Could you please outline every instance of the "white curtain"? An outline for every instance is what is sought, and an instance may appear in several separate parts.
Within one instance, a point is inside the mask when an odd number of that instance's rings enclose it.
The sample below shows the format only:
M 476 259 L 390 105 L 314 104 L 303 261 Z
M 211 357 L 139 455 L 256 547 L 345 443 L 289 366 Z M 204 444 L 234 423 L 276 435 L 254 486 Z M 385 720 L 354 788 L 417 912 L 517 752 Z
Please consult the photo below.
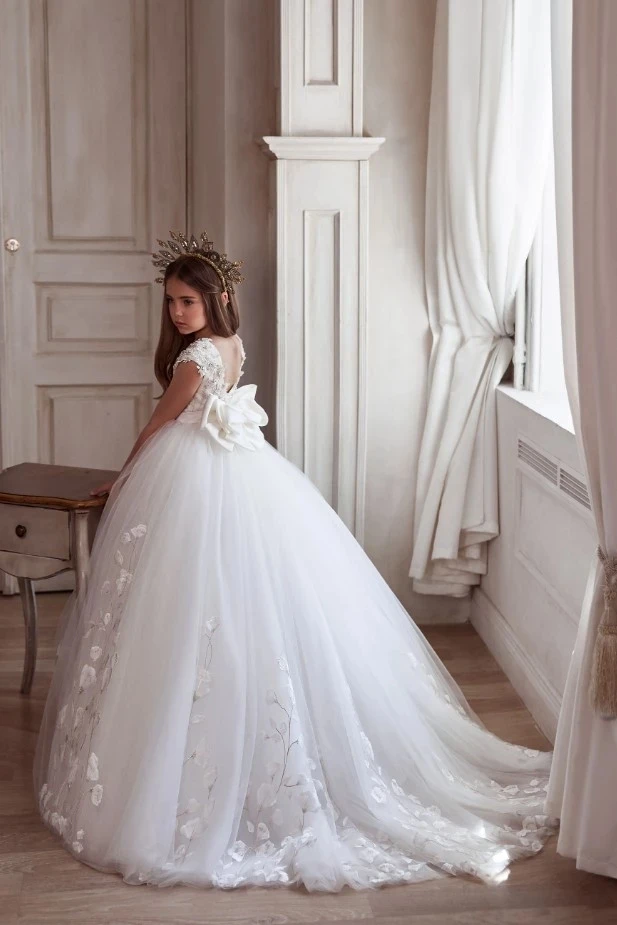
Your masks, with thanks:
M 555 133 L 556 148 L 560 277 L 566 371 L 570 401 L 591 495 L 600 545 L 611 556 L 617 555 L 617 259 L 617 184 L 615 180 L 617 151 L 617 4 L 614 0 L 589 0 L 573 4 L 572 37 L 572 148 L 567 129 L 569 114 L 567 87 L 558 88 Z M 593 561 L 559 721 L 546 810 L 562 819 L 557 849 L 560 854 L 576 859 L 577 868 L 617 878 L 617 722 L 601 719 L 590 707 L 589 692 L 593 653 L 603 609 L 603 569 L 599 561 Z M 572 161 L 572 184 L 568 178 L 570 149 Z M 562 13 L 570 6 L 559 0 Z
M 539 220 L 551 146 L 550 0 L 438 0 L 435 32 L 429 138 L 426 207 L 426 287 L 433 344 L 429 375 L 429 401 L 421 447 L 417 485 L 414 550 L 409 573 L 415 591 L 464 597 L 486 571 L 486 542 L 499 533 L 498 516 L 495 389 L 510 364 L 513 348 L 514 302 Z

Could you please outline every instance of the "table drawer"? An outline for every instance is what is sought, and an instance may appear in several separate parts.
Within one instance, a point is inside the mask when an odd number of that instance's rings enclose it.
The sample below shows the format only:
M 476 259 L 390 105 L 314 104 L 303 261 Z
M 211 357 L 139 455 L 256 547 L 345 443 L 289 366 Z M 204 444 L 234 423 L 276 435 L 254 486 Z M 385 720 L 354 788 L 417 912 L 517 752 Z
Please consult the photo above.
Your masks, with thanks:
M 49 557 L 68 560 L 70 556 L 69 521 L 69 512 L 26 505 L 0 504 L 0 549 L 28 555 Z

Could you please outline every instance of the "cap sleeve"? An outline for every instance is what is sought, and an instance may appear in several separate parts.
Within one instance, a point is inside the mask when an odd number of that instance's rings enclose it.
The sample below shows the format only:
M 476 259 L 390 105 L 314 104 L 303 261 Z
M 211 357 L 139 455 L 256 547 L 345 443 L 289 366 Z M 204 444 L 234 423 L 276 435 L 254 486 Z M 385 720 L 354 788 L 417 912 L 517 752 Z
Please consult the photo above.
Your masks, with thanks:
M 200 390 L 204 389 L 223 395 L 225 391 L 225 371 L 222 358 L 218 350 L 210 340 L 205 338 L 200 338 L 190 343 L 181 351 L 173 365 L 174 373 L 179 363 L 190 361 L 194 362 L 203 380 Z
M 187 362 L 191 361 L 195 363 L 202 377 L 214 378 L 220 367 L 220 359 L 218 351 L 214 350 L 211 343 L 203 338 L 190 343 L 187 347 L 183 349 L 176 359 L 173 365 L 173 371 L 182 362 Z

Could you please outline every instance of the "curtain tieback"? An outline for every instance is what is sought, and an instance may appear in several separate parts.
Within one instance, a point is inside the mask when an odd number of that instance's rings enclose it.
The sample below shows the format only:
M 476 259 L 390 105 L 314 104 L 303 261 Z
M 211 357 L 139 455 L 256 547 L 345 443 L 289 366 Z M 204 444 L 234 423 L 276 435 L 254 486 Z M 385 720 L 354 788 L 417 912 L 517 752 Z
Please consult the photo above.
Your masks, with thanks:
M 604 568 L 604 583 L 603 587 L 604 609 L 595 644 L 590 689 L 591 704 L 595 712 L 605 719 L 617 719 L 617 556 L 608 556 L 600 546 L 597 546 L 597 555 Z

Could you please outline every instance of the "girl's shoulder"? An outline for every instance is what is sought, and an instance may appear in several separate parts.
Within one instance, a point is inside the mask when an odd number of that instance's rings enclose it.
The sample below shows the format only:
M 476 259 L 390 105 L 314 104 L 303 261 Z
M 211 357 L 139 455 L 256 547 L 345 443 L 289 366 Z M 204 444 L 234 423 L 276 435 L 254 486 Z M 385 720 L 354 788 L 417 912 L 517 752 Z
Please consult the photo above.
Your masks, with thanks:
M 190 343 L 180 352 L 173 365 L 173 370 L 175 370 L 178 364 L 182 362 L 193 361 L 197 366 L 202 376 L 216 371 L 219 366 L 219 354 L 215 346 L 209 338 L 198 338 Z

